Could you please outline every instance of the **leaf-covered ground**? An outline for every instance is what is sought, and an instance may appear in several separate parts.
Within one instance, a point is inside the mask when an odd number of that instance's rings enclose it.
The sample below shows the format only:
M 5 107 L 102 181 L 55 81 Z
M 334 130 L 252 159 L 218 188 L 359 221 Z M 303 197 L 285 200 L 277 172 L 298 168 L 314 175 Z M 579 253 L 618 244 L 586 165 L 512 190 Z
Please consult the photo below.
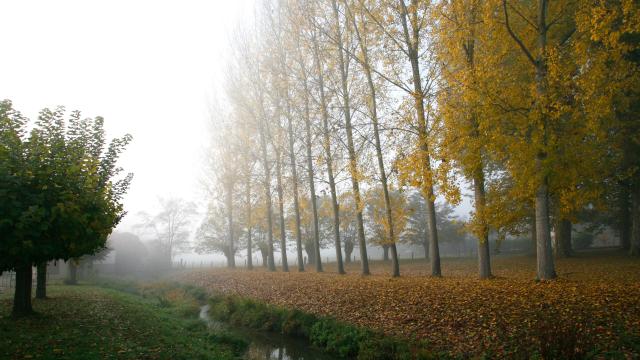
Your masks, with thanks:
M 9 317 L 11 306 L 11 299 L 6 297 L 0 299 L 0 359 L 233 359 L 231 350 L 207 340 L 207 329 L 196 319 L 191 320 L 181 316 L 171 309 L 162 308 L 150 301 L 140 297 L 112 290 L 87 286 L 52 286 L 49 290 L 50 300 L 34 300 L 34 310 L 38 312 L 36 316 L 15 320 Z
M 396 336 L 425 340 L 432 348 L 466 356 L 486 353 L 501 356 L 514 356 L 535 351 L 541 354 L 565 355 L 612 351 L 623 356 L 638 356 L 638 338 L 640 334 L 640 261 L 621 255 L 583 254 L 575 258 L 558 260 L 557 264 L 558 280 L 547 282 L 535 282 L 535 261 L 534 257 L 495 258 L 492 265 L 495 279 L 482 281 L 475 279 L 476 265 L 474 260 L 443 260 L 443 278 L 426 277 L 429 268 L 426 262 L 417 260 L 401 264 L 402 278 L 389 278 L 390 263 L 375 262 L 372 267 L 374 275 L 365 278 L 358 274 L 358 264 L 348 265 L 348 275 L 339 276 L 329 264 L 325 273 L 317 273 L 310 269 L 306 272 L 272 273 L 259 269 L 253 271 L 213 269 L 192 271 L 181 275 L 182 279 L 212 291 L 258 299 L 271 304 L 293 308 L 320 315 L 329 315 L 346 322 L 380 330 Z

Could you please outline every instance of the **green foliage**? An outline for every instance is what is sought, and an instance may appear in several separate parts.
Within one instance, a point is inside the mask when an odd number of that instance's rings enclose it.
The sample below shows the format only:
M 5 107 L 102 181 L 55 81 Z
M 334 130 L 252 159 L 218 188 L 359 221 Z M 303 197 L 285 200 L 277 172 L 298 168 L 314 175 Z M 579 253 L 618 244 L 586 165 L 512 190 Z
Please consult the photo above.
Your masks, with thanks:
M 42 110 L 36 122 L 32 124 L 14 109 L 10 100 L 0 101 L 0 190 L 0 236 L 3 240 L 0 244 L 0 270 L 14 269 L 56 259 L 66 260 L 96 253 L 104 249 L 107 237 L 118 223 L 124 214 L 121 200 L 131 181 L 131 174 L 116 180 L 121 170 L 116 164 L 120 154 L 131 140 L 129 135 L 111 141 L 106 150 L 102 118 L 80 119 L 80 112 L 72 112 L 66 121 L 64 108 Z
M 311 314 L 305 313 L 295 309 L 290 311 L 286 312 L 283 322 L 282 327 L 282 333 L 291 336 L 305 338 L 310 338 L 313 325 L 317 320 L 317 317 Z
M 357 357 L 360 347 L 360 343 L 364 343 L 366 335 L 364 331 L 351 326 L 340 323 L 332 319 L 321 319 L 315 323 L 311 329 L 310 339 L 314 345 L 324 349 L 329 352 L 344 357 Z
M 206 337 L 212 343 L 223 345 L 230 347 L 236 353 L 244 353 L 247 349 L 249 345 L 247 341 L 233 334 L 225 332 L 213 332 Z

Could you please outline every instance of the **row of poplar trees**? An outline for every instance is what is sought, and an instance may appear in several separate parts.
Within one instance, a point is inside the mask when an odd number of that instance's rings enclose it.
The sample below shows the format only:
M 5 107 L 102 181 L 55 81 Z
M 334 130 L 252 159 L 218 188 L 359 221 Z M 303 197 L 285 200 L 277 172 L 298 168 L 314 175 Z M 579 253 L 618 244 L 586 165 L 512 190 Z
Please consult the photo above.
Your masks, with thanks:
M 233 32 L 224 88 L 217 105 L 216 135 L 211 165 L 216 175 L 214 197 L 224 217 L 229 265 L 234 266 L 237 238 L 247 236 L 248 262 L 252 259 L 251 228 L 257 217 L 267 225 L 268 269 L 275 270 L 273 238 L 280 238 L 282 270 L 287 270 L 287 234 L 296 240 L 298 270 L 304 270 L 300 224 L 300 202 L 310 202 L 314 219 L 315 269 L 322 272 L 317 205 L 318 192 L 331 194 L 333 237 L 339 273 L 343 273 L 340 225 L 340 194 L 352 196 L 362 275 L 369 274 L 363 192 L 376 187 L 383 194 L 385 244 L 390 248 L 393 276 L 400 276 L 397 248 L 398 236 L 390 193 L 397 190 L 417 189 L 426 201 L 426 220 L 432 276 L 441 276 L 435 201 L 438 196 L 455 205 L 465 193 L 471 193 L 473 208 L 467 228 L 478 240 L 479 278 L 491 278 L 489 232 L 506 234 L 530 231 L 536 244 L 538 279 L 555 279 L 553 229 L 556 255 L 571 255 L 571 226 L 585 208 L 615 214 L 622 244 L 632 255 L 640 252 L 640 11 L 640 5 L 635 0 L 533 0 L 462 0 L 454 1 L 385 0 L 259 1 L 250 25 L 240 26 Z M 285 225 L 287 214 L 295 221 Z

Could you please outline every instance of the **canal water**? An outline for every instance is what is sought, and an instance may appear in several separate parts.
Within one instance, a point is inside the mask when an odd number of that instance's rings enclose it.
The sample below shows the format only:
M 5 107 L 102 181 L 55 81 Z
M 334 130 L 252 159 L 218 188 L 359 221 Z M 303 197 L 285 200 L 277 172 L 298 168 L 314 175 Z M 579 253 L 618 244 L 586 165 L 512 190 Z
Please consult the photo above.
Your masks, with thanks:
M 303 339 L 294 338 L 277 333 L 261 331 L 230 326 L 226 324 L 210 318 L 209 313 L 209 305 L 203 305 L 200 310 L 199 318 L 206 323 L 213 330 L 221 330 L 228 331 L 241 336 L 250 342 L 248 349 L 245 354 L 245 360 L 328 360 L 335 358 L 325 354 L 311 346 L 309 342 Z

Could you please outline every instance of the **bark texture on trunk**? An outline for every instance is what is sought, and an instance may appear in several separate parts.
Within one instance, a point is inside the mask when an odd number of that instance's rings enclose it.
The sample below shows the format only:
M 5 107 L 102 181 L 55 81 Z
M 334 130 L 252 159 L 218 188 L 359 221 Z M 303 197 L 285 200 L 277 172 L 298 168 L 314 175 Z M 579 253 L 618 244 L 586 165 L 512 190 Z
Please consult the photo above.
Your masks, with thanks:
M 44 262 L 37 265 L 37 273 L 36 296 L 37 299 L 46 299 L 47 297 L 46 291 L 47 271 L 47 264 L 48 263 Z
M 306 146 L 307 168 L 309 187 L 310 191 L 309 195 L 311 204 L 313 221 L 313 238 L 314 244 L 319 244 L 319 225 L 317 204 L 314 175 L 315 173 L 313 165 L 312 144 L 312 139 L 310 115 L 307 81 L 305 76 L 303 80 L 305 91 L 305 118 Z M 302 272 L 304 269 L 304 265 L 298 269 Z
M 265 175 L 264 184 L 264 189 L 267 211 L 267 264 L 269 271 L 276 271 L 274 256 L 273 239 L 273 223 L 271 191 L 271 187 L 270 168 L 268 158 L 266 132 L 264 121 L 260 121 L 260 138 L 263 166 Z
M 485 176 L 484 172 L 483 151 L 482 147 L 476 150 L 477 159 L 472 166 L 473 174 L 472 178 L 474 189 L 474 204 L 476 213 L 475 216 L 479 226 L 478 237 L 478 274 L 480 279 L 487 279 L 492 276 L 490 262 L 489 235 L 489 229 L 487 224 L 485 211 L 486 203 Z M 467 65 L 468 71 L 473 75 L 475 71 L 475 39 L 473 30 L 463 46 L 466 54 Z M 477 104 L 471 101 L 470 106 L 469 120 L 472 128 L 471 137 L 479 142 L 480 133 L 477 108 Z M 476 12 L 472 10 L 473 11 L 472 18 L 469 25 L 473 28 L 476 21 Z
M 536 219 L 536 231 L 537 237 L 536 241 L 537 261 L 537 280 L 548 280 L 556 278 L 555 268 L 550 233 L 548 194 L 548 189 L 546 183 L 542 184 L 536 193 L 535 201 Z
M 619 205 L 619 216 L 618 223 L 620 238 L 620 244 L 623 250 L 629 251 L 631 243 L 631 238 L 632 226 L 630 206 L 630 190 L 628 181 L 624 181 L 620 184 Z
M 484 211 L 486 203 L 484 180 L 484 174 L 481 169 L 481 168 L 477 169 L 473 179 L 474 187 L 475 206 L 477 215 L 479 217 L 478 221 L 480 222 L 481 230 L 481 234 L 478 240 L 478 261 L 479 279 L 487 279 L 492 276 L 490 260 L 489 237 L 489 230 L 485 223 Z
M 247 212 L 246 216 L 247 216 L 247 267 L 249 270 L 253 270 L 253 261 L 252 256 L 253 252 L 252 235 L 252 214 L 251 191 L 251 182 L 250 177 L 247 177 L 246 192 Z
M 16 278 L 13 307 L 12 312 L 12 317 L 20 317 L 32 314 L 33 313 L 32 304 L 32 266 L 29 264 L 16 268 Z
M 407 52 L 411 65 L 414 90 L 413 94 L 415 107 L 417 118 L 418 137 L 420 149 L 422 153 L 422 191 L 426 202 L 427 218 L 427 228 L 429 236 L 431 272 L 432 276 L 438 277 L 441 276 L 441 270 L 435 209 L 435 197 L 433 189 L 433 185 L 429 149 L 427 141 L 427 120 L 425 115 L 424 100 L 424 93 L 422 87 L 422 81 L 420 73 L 418 45 L 420 41 L 418 18 L 417 12 L 418 6 L 418 0 L 411 0 L 411 17 L 404 0 L 400 0 L 401 16 L 403 30 Z M 409 29 L 408 22 L 410 16 L 411 29 Z
M 536 219 L 538 279 L 543 280 L 554 279 L 556 275 L 551 243 L 550 232 L 549 197 L 548 178 L 545 176 L 536 192 L 535 206 L 536 210 Z M 546 59 L 547 27 L 546 19 L 547 9 L 547 0 L 538 0 L 538 56 L 535 62 L 536 68 L 536 91 L 538 106 L 540 109 L 541 122 L 543 134 L 543 145 L 546 149 L 548 134 L 548 118 L 546 114 L 546 105 L 544 102 L 548 92 Z M 538 156 L 536 160 L 539 171 L 543 171 L 542 166 L 540 164 L 547 155 L 544 149 Z
M 282 271 L 287 272 L 289 271 L 288 265 L 287 254 L 287 250 L 286 229 L 284 215 L 284 198 L 282 184 L 281 161 L 281 154 L 278 149 L 276 152 L 276 183 L 277 190 L 280 227 L 281 253 Z
M 536 222 L 535 209 L 535 205 L 534 203 L 534 208 L 530 223 L 531 242 L 532 250 L 531 249 L 531 254 L 535 256 L 537 255 L 537 241 Z
M 631 207 L 632 229 L 631 234 L 630 255 L 635 256 L 640 256 L 640 183 L 639 179 L 633 179 L 636 180 L 633 186 L 631 198 Z
M 511 37 L 535 69 L 535 83 L 536 87 L 535 102 L 539 116 L 534 123 L 541 132 L 542 144 L 535 144 L 539 149 L 534 160 L 536 169 L 539 174 L 544 173 L 543 162 L 547 158 L 549 131 L 548 105 L 546 101 L 548 90 L 547 65 L 547 54 L 546 50 L 548 25 L 546 21 L 548 0 L 537 0 L 537 48 L 535 52 L 530 51 L 512 29 L 509 20 L 509 12 L 506 0 L 502 0 L 506 28 Z M 536 231 L 537 266 L 537 279 L 546 280 L 556 278 L 551 242 L 549 208 L 549 182 L 548 175 L 543 175 L 535 193 Z
M 431 270 L 431 275 L 435 277 L 441 276 L 441 267 L 440 258 L 439 247 L 436 223 L 435 205 L 433 200 L 428 200 L 426 205 L 427 205 L 428 226 L 429 238 L 430 239 L 429 243 Z M 432 186 L 428 193 L 430 198 L 434 199 L 433 189 Z
M 555 229 L 556 245 L 556 255 L 561 258 L 568 257 L 572 257 L 571 235 L 572 237 L 572 225 L 570 221 L 563 218 L 561 218 L 556 221 Z
M 233 207 L 233 185 L 228 183 L 226 194 L 227 211 L 228 219 L 227 217 L 228 225 L 228 241 L 227 248 L 228 246 L 227 266 L 230 268 L 235 268 L 235 259 L 234 230 Z
M 295 223 L 296 228 L 295 229 L 298 271 L 300 272 L 304 271 L 301 226 L 301 220 L 299 204 L 298 176 L 294 148 L 294 133 L 292 120 L 288 109 L 288 116 L 289 150 L 290 164 L 292 173 L 294 209 Z M 287 107 L 289 106 L 287 100 Z

